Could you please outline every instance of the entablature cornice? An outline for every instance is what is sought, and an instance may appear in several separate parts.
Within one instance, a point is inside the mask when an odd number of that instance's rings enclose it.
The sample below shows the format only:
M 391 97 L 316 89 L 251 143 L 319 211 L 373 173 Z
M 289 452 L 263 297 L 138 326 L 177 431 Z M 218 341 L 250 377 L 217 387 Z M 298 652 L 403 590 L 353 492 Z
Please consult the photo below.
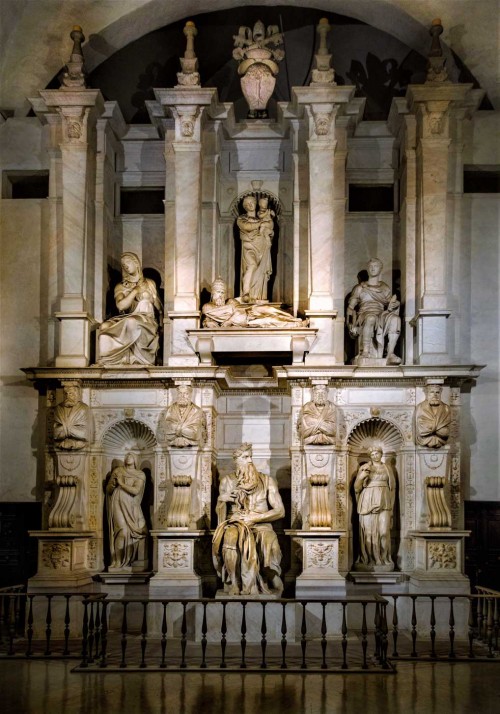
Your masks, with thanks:
M 319 379 L 335 388 L 384 387 L 400 387 L 423 386 L 430 380 L 438 380 L 451 386 L 461 386 L 475 381 L 485 365 L 403 365 L 395 367 L 380 367 L 362 368 L 352 365 L 334 365 L 326 367 L 297 366 L 293 365 L 275 366 L 269 376 L 236 375 L 229 366 L 200 366 L 196 367 L 166 367 L 162 366 L 122 368 L 85 367 L 80 368 L 42 367 L 24 368 L 23 371 L 36 388 L 42 391 L 67 380 L 80 380 L 83 386 L 95 389 L 161 389 L 174 387 L 178 380 L 190 380 L 198 386 L 213 384 L 221 392 L 227 391 L 244 393 L 289 394 L 292 387 L 311 384 Z

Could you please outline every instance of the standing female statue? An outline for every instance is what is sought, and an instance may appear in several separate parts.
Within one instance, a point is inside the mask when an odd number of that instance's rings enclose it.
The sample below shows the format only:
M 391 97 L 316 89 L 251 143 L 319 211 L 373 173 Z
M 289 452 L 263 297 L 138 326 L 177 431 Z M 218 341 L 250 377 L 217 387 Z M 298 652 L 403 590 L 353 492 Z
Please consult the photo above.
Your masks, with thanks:
M 145 560 L 145 539 L 148 532 L 145 519 L 141 507 L 146 481 L 145 473 L 137 468 L 137 460 L 135 455 L 130 452 L 125 455 L 124 463 L 113 468 L 106 490 L 107 494 L 107 509 L 111 558 L 110 568 L 122 568 L 130 566 L 137 560 Z
M 161 312 L 161 306 L 154 281 L 143 276 L 140 260 L 135 253 L 127 252 L 121 255 L 122 281 L 115 287 L 114 294 L 115 302 L 120 314 L 102 323 L 99 335 L 99 364 L 108 365 L 154 364 L 159 345 L 158 324 L 155 317 L 154 308 Z
M 361 465 L 357 474 L 354 485 L 360 528 L 360 553 L 356 565 L 356 569 L 367 570 L 394 570 L 394 565 L 391 555 L 391 525 L 395 496 L 395 477 L 390 467 L 382 461 L 383 452 L 380 446 L 373 445 L 370 450 L 370 462 Z
M 245 214 L 240 215 L 237 220 L 242 247 L 241 260 L 241 297 L 247 302 L 267 299 L 267 284 L 272 273 L 271 254 L 271 246 L 274 233 L 274 225 L 273 220 L 274 212 L 268 208 L 268 198 L 262 197 L 259 202 L 259 211 L 257 212 L 257 201 L 254 195 L 248 195 L 243 200 L 243 207 Z

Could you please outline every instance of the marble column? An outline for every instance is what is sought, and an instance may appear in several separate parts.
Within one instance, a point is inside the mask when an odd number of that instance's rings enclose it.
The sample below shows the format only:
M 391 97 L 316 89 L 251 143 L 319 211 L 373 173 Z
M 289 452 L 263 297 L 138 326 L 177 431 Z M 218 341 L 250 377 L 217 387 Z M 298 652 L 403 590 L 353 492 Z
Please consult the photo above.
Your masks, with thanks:
M 168 317 L 172 322 L 166 360 L 170 366 L 197 366 L 198 358 L 185 338 L 186 330 L 199 328 L 200 259 L 201 243 L 202 130 L 202 121 L 207 108 L 216 100 L 216 89 L 178 86 L 172 89 L 157 89 L 154 94 L 164 110 L 173 116 L 175 125 L 174 139 L 166 138 L 165 154 L 173 150 L 175 218 L 174 252 L 166 251 L 165 263 L 175 261 L 173 280 L 173 295 L 167 296 Z
M 306 363 L 322 365 L 334 362 L 343 363 L 343 316 L 344 304 L 343 276 L 345 193 L 346 130 L 347 122 L 339 120 L 354 93 L 354 87 L 319 84 L 315 86 L 294 88 L 292 105 L 297 115 L 304 116 L 306 122 L 308 167 L 309 213 L 309 274 L 308 307 L 306 313 L 310 320 L 310 326 L 319 329 L 318 338 L 306 359 Z
M 87 367 L 90 359 L 90 332 L 95 323 L 93 315 L 93 279 L 94 267 L 91 260 L 94 247 L 94 195 L 96 160 L 96 119 L 104 110 L 103 98 L 99 90 L 80 88 L 62 88 L 58 90 L 45 90 L 40 93 L 48 112 L 59 115 L 59 129 L 55 137 L 56 147 L 60 153 L 60 180 L 56 189 L 62 201 L 62 227 L 60 249 L 61 257 L 59 303 L 54 315 L 60 322 L 55 361 L 56 367 Z
M 410 85 L 407 94 L 409 112 L 416 117 L 415 147 L 416 151 L 416 225 L 415 278 L 417 298 L 411 324 L 416 332 L 415 362 L 421 364 L 444 364 L 452 362 L 455 353 L 454 340 L 454 328 L 452 276 L 453 235 L 449 208 L 451 172 L 453 167 L 452 144 L 453 125 L 457 120 L 457 110 L 469 102 L 472 85 L 430 82 L 423 85 Z

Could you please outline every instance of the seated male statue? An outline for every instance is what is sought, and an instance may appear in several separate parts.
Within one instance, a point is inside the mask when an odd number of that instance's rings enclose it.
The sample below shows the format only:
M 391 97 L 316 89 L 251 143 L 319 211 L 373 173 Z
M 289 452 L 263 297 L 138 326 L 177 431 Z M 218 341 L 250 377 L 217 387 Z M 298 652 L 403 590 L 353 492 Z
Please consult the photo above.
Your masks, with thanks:
M 306 403 L 302 408 L 299 414 L 297 425 L 298 432 L 304 445 L 330 445 L 335 443 L 335 409 L 333 405 L 327 398 L 327 387 L 324 385 L 315 385 L 312 390 L 312 400 Z
M 220 491 L 216 507 L 218 525 L 213 538 L 213 555 L 216 568 L 223 581 L 225 594 L 234 595 L 253 596 L 262 594 L 280 596 L 284 586 L 280 577 L 282 556 L 277 537 L 271 523 L 284 516 L 285 511 L 275 478 L 258 471 L 252 461 L 252 444 L 244 443 L 232 453 L 237 470 L 221 479 Z
M 368 264 L 368 280 L 360 283 L 354 287 L 350 295 L 347 310 L 347 325 L 351 338 L 359 337 L 359 358 L 383 359 L 385 342 L 387 340 L 386 365 L 399 365 L 402 361 L 394 352 L 401 330 L 401 320 L 399 316 L 400 303 L 387 284 L 380 279 L 383 267 L 383 262 L 376 258 L 370 260 Z

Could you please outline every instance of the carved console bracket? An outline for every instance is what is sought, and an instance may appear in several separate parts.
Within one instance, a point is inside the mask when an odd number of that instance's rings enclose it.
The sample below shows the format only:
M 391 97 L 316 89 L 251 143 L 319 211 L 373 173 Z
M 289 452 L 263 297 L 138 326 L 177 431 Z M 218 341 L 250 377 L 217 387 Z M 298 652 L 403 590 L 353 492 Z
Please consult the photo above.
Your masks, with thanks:
M 446 478 L 439 476 L 430 476 L 425 478 L 426 498 L 428 510 L 428 524 L 429 528 L 451 528 L 452 522 L 451 513 L 446 500 L 445 490 L 446 484 Z
M 328 492 L 329 476 L 326 474 L 316 474 L 309 477 L 310 489 L 310 512 L 309 521 L 311 529 L 318 528 L 331 528 L 332 517 L 329 503 Z
M 188 475 L 177 475 L 172 478 L 174 488 L 171 505 L 167 517 L 167 527 L 180 528 L 186 528 L 189 526 L 190 514 L 191 488 L 192 478 Z
M 49 528 L 72 528 L 75 524 L 75 517 L 73 510 L 76 498 L 78 482 L 78 477 L 70 475 L 64 475 L 56 477 L 56 483 L 58 491 L 55 504 L 49 516 L 48 521 Z

